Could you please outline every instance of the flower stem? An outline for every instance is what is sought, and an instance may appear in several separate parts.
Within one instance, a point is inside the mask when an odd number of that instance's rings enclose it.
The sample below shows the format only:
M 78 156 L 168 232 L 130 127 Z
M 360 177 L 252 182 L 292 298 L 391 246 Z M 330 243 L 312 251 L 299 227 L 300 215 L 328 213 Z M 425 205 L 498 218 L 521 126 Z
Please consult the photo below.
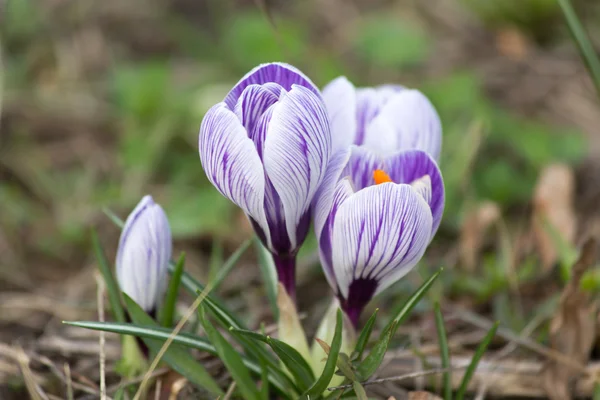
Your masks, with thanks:
M 357 329 L 361 313 L 362 313 L 362 308 L 355 307 L 344 310 L 348 318 L 351 322 L 354 328 Z
M 295 279 L 296 255 L 275 255 L 274 253 L 273 258 L 276 268 L 278 276 L 278 279 L 282 284 L 286 290 L 290 298 L 295 302 L 296 300 L 296 284 Z

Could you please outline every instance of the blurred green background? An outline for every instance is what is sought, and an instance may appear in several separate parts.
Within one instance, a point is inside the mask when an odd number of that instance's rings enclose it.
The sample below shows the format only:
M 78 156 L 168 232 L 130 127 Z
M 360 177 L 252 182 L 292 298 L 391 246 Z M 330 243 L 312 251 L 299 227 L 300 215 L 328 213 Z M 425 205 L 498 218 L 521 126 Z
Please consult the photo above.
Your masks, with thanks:
M 594 110 L 593 93 L 555 0 L 440 0 L 430 1 L 353 0 L 267 1 L 201 0 L 96 1 L 86 0 L 9 0 L 4 3 L 0 31 L 2 43 L 0 159 L 0 276 L 11 276 L 1 285 L 15 285 L 15 272 L 32 271 L 43 279 L 60 279 L 59 269 L 76 270 L 89 260 L 89 227 L 99 226 L 107 243 L 116 243 L 117 234 L 100 210 L 108 206 L 123 216 L 148 192 L 166 208 L 176 240 L 194 242 L 218 238 L 235 243 L 248 234 L 238 211 L 206 182 L 197 153 L 197 134 L 204 112 L 221 98 L 242 75 L 259 63 L 280 60 L 296 65 L 321 86 L 343 74 L 359 86 L 398 83 L 422 90 L 433 102 L 443 121 L 444 141 L 441 165 L 447 190 L 447 203 L 443 225 L 436 241 L 454 241 L 466 210 L 480 200 L 493 200 L 506 212 L 527 206 L 540 169 L 554 161 L 580 162 L 588 152 L 591 134 L 584 134 L 599 115 L 582 118 L 566 106 L 578 101 Z M 600 8 L 597 2 L 581 0 L 576 4 L 593 36 L 600 28 Z

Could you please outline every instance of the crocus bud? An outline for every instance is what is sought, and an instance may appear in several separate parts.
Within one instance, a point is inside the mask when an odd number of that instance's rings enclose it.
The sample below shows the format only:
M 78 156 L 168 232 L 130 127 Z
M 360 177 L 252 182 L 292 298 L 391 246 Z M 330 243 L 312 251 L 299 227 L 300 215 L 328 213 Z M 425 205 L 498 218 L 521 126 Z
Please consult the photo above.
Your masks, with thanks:
M 237 83 L 222 102 L 215 105 L 206 114 L 201 125 L 199 135 L 199 149 L 200 159 L 209 181 L 224 195 L 244 211 L 265 247 L 272 253 L 280 281 L 290 296 L 295 298 L 295 261 L 298 250 L 306 238 L 311 220 L 311 205 L 316 192 L 323 180 L 331 154 L 331 135 L 327 111 L 319 90 L 304 74 L 294 67 L 283 63 L 262 64 L 251 71 Z
M 130 297 L 147 312 L 151 314 L 155 312 L 165 290 L 167 281 L 166 277 L 168 265 L 172 252 L 172 241 L 170 227 L 165 213 L 161 207 L 153 201 L 152 197 L 147 194 L 128 217 L 121 234 L 116 261 L 117 280 L 122 291 Z

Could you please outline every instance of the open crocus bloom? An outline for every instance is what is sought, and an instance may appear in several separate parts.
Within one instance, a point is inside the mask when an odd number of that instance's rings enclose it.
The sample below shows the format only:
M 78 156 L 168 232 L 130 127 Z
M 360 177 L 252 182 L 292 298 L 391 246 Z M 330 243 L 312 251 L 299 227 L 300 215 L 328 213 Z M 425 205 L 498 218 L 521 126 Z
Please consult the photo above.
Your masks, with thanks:
M 344 77 L 338 77 L 323 88 L 323 95 L 330 117 L 334 151 L 344 149 L 353 144 L 364 146 L 381 154 L 389 155 L 401 150 L 422 150 L 438 161 L 440 153 L 442 129 L 439 117 L 434 107 L 419 90 L 408 89 L 398 85 L 387 85 L 374 88 L 356 88 Z
M 440 224 L 444 206 L 444 190 L 442 178 L 436 163 L 425 151 L 411 150 L 383 157 L 363 147 L 353 146 L 349 151 L 340 151 L 333 157 L 327 177 L 316 199 L 315 229 L 319 243 L 321 262 L 326 276 L 350 320 L 356 325 L 363 309 L 373 296 L 397 281 L 412 269 L 421 258 Z
M 210 181 L 219 191 L 242 209 L 250 220 L 258 236 L 273 255 L 280 280 L 290 295 L 294 295 L 295 256 L 307 233 L 311 218 L 311 202 L 324 177 L 331 153 L 331 134 L 326 109 L 318 88 L 303 74 L 292 66 L 281 63 L 262 64 L 250 72 L 236 84 L 223 101 L 212 107 L 207 113 L 202 122 L 199 135 L 199 152 L 202 165 Z
M 172 253 L 172 241 L 170 227 L 166 215 L 160 205 L 156 204 L 148 194 L 138 204 L 128 217 L 122 230 L 116 260 L 117 279 L 121 290 L 134 300 L 140 307 L 150 314 L 154 314 L 166 288 L 168 264 Z

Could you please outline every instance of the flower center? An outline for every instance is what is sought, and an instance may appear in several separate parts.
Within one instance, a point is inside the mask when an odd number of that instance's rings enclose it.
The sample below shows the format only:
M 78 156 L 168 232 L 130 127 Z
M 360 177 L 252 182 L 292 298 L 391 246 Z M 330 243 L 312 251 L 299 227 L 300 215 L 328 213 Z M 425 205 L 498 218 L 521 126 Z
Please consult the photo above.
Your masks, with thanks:
M 393 182 L 392 180 L 386 172 L 380 169 L 376 169 L 373 173 L 373 177 L 376 185 L 387 182 Z

